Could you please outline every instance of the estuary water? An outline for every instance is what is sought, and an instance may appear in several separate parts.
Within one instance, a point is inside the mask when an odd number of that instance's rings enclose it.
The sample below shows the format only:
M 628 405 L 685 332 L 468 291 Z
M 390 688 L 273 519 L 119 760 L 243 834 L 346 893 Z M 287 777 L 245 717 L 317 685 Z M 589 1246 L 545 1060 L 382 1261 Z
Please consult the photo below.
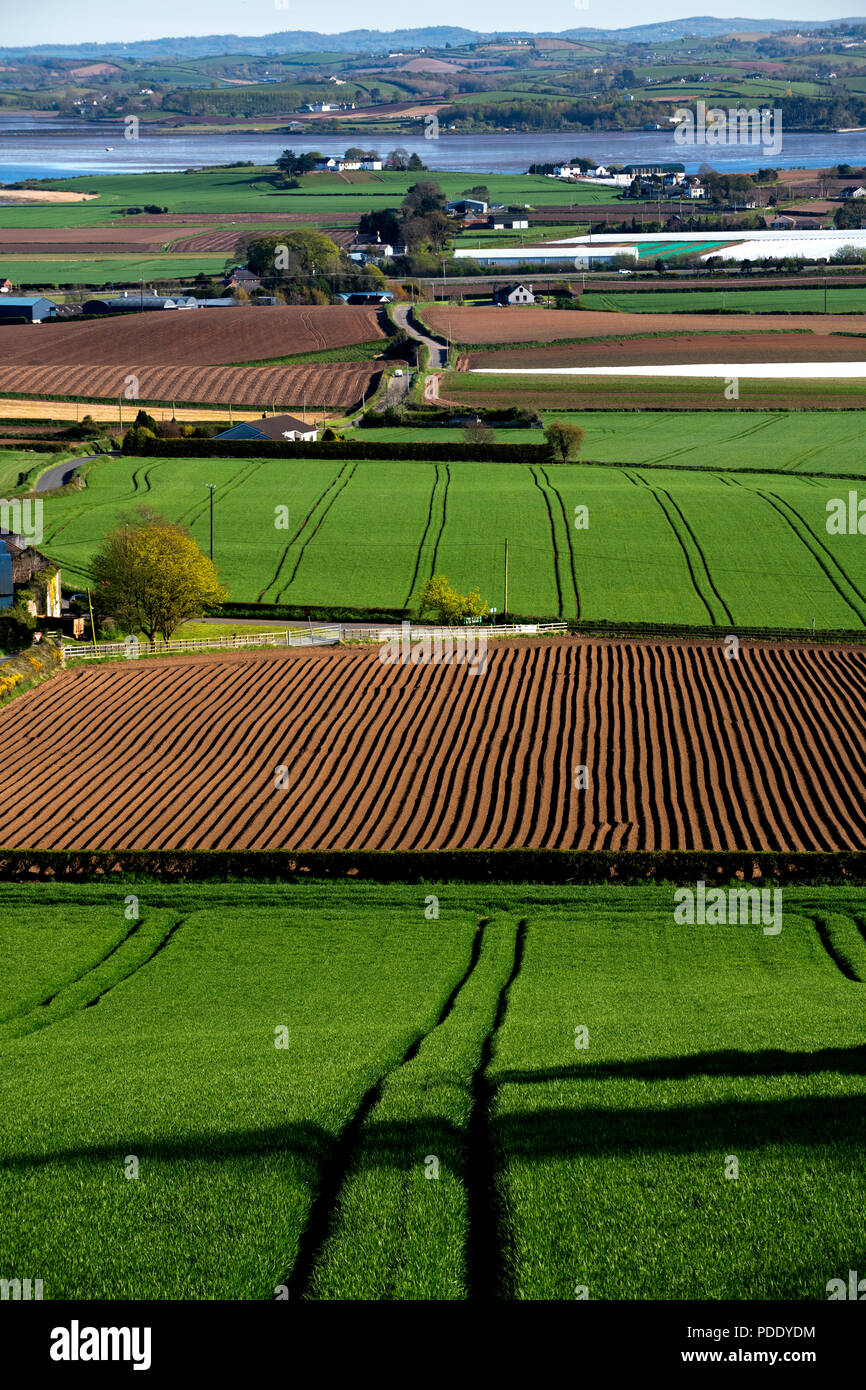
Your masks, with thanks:
M 781 153 L 763 152 L 761 145 L 685 146 L 676 145 L 670 130 L 619 132 L 457 135 L 445 132 L 436 139 L 426 139 L 421 121 L 415 133 L 379 135 L 295 133 L 256 134 L 233 131 L 207 134 L 154 133 L 142 126 L 139 140 L 125 139 L 123 121 L 100 124 L 98 128 L 75 119 L 4 112 L 0 113 L 0 182 L 10 183 L 28 177 L 58 178 L 113 173 L 176 171 L 243 160 L 270 164 L 287 145 L 299 152 L 316 150 L 327 156 L 342 154 L 350 144 L 377 148 L 383 155 L 398 145 L 417 154 L 430 169 L 489 173 L 521 173 L 532 163 L 552 163 L 582 155 L 602 163 L 679 162 L 691 173 L 707 162 L 720 171 L 747 171 L 767 163 L 779 168 L 826 167 L 839 163 L 866 164 L 866 130 L 846 133 L 783 132 Z

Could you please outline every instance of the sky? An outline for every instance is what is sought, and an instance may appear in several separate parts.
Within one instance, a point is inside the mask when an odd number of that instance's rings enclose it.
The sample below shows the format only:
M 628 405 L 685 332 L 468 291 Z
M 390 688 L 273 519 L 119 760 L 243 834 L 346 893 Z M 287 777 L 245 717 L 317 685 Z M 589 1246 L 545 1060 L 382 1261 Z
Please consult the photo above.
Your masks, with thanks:
M 115 42 L 157 38 L 167 36 L 222 34 L 257 35 L 292 29 L 331 33 L 368 27 L 385 29 L 450 24 L 490 32 L 496 29 L 557 32 L 574 27 L 617 28 L 706 14 L 721 17 L 738 17 L 827 20 L 866 14 L 866 0 L 853 8 L 841 0 L 827 7 L 812 0 L 734 0 L 672 0 L 652 10 L 639 0 L 537 0 L 529 7 L 521 0 L 441 0 L 429 7 L 393 7 L 391 11 L 343 0 L 125 0 L 31 0 L 30 4 L 4 7 L 2 45 L 12 47 L 50 43 Z

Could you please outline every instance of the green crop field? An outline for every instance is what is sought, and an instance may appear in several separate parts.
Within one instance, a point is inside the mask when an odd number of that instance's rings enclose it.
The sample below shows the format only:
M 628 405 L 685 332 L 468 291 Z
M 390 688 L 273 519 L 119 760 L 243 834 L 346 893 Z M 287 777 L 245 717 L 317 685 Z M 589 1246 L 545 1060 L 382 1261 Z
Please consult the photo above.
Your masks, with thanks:
M 117 459 L 89 466 L 87 489 L 44 500 L 44 548 L 62 564 L 68 582 L 86 583 L 88 563 L 108 530 L 140 503 L 188 525 L 203 549 L 208 549 L 208 482 L 215 482 L 215 559 L 233 601 L 384 608 L 404 608 L 430 574 L 443 573 L 464 589 L 479 585 L 486 600 L 502 610 L 504 541 L 509 539 L 509 606 L 512 612 L 549 617 L 780 627 L 861 628 L 866 626 L 866 555 L 859 536 L 827 534 L 827 507 L 833 498 L 847 498 L 853 484 L 829 472 L 848 448 L 857 459 L 857 428 L 842 416 L 833 435 L 815 433 L 810 444 L 772 416 L 746 430 L 740 417 L 720 417 L 740 432 L 697 437 L 703 416 L 677 447 L 671 426 L 627 416 L 628 428 L 589 438 L 584 452 L 621 460 L 622 467 L 253 459 Z M 588 507 L 588 525 L 576 530 L 579 507 Z M 283 507 L 289 508 L 289 529 L 276 528 Z
M 824 313 L 825 303 L 823 287 L 797 288 L 724 290 L 718 289 L 670 291 L 663 290 L 622 292 L 607 294 L 587 293 L 581 296 L 581 304 L 584 309 L 654 313 L 722 311 L 733 313 Z M 828 313 L 866 313 L 866 286 L 836 286 L 831 284 L 828 288 L 826 303 Z
M 256 212 L 271 217 L 299 211 L 344 216 L 398 205 L 414 182 L 429 177 L 437 182 L 448 199 L 458 199 L 481 178 L 495 203 L 543 206 L 582 205 L 615 200 L 618 191 L 586 185 L 567 186 L 541 175 L 472 174 L 446 171 L 399 173 L 387 171 L 371 174 L 368 181 L 350 183 L 331 175 L 304 176 L 299 189 L 280 189 L 273 184 L 273 169 L 257 166 L 248 168 L 222 168 L 190 172 L 96 175 L 44 181 L 46 188 L 99 194 L 90 202 L 44 206 L 0 206 L 0 227 L 94 227 L 118 222 L 115 214 L 120 208 L 151 203 L 167 207 L 170 214 L 211 213 L 229 217 L 236 212 Z M 291 146 L 291 135 L 284 136 L 284 144 Z M 347 136 L 347 145 L 353 144 L 353 137 Z
M 131 256 L 83 257 L 57 256 L 15 256 L 4 258 L 4 272 L 17 284 L 40 285 L 43 289 L 55 284 L 101 285 L 120 282 L 172 280 L 194 276 L 200 272 L 212 275 L 219 275 L 225 266 L 226 256 L 202 253 L 181 253 L 139 257 Z
M 162 885 L 142 882 L 82 886 L 38 883 L 0 886 L 0 1184 L 4 1213 L 0 1260 L 6 1278 L 43 1278 L 45 1298 L 438 1299 L 825 1299 L 827 1282 L 866 1265 L 863 1164 L 866 945 L 860 901 L 853 889 L 783 889 L 781 932 L 766 935 L 760 925 L 686 926 L 674 922 L 674 889 L 336 884 Z
M 440 400 L 464 408 L 503 408 L 521 405 L 538 411 L 589 410 L 617 412 L 627 409 L 658 412 L 702 410 L 717 414 L 724 412 L 726 381 L 720 377 L 706 379 L 668 376 L 567 375 L 554 373 L 523 374 L 450 370 L 440 381 Z M 857 378 L 836 377 L 758 379 L 740 376 L 737 400 L 727 407 L 734 416 L 742 412 L 860 410 L 863 403 L 863 383 Z M 794 414 L 805 434 L 810 430 L 803 416 Z

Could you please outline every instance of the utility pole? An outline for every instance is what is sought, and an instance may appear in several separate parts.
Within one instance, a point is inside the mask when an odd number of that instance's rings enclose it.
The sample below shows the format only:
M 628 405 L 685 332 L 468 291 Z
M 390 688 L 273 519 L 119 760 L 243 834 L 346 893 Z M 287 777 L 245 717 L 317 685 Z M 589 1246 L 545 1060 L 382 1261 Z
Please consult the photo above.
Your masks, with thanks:
M 90 616 L 92 641 L 93 645 L 94 655 L 97 655 L 96 631 L 93 613 L 91 594 L 89 587 L 87 591 L 88 604 Z M 814 618 L 813 623 L 814 626 Z
M 213 563 L 214 555 L 214 491 L 216 485 L 210 484 L 204 485 L 209 489 L 210 495 L 210 559 Z

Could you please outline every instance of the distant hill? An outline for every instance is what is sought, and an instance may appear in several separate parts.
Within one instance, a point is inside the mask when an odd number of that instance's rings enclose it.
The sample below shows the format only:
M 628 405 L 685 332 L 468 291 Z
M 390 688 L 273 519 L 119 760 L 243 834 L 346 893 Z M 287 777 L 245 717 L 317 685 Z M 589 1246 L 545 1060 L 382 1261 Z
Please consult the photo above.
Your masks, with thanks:
M 579 28 L 558 32 L 498 31 L 491 35 L 449 25 L 384 32 L 364 29 L 329 35 L 311 31 L 287 31 L 258 36 L 221 35 L 170 37 L 127 43 L 117 42 L 62 45 L 45 44 L 26 47 L 0 47 L 0 57 L 18 59 L 29 55 L 58 58 L 121 57 L 140 59 L 192 59 L 235 54 L 267 56 L 291 53 L 371 53 L 462 45 L 500 38 L 563 37 L 575 39 L 657 43 L 687 37 L 713 37 L 733 33 L 760 33 L 820 29 L 833 23 L 866 24 L 866 20 L 814 21 L 766 19 L 695 17 L 615 29 Z

